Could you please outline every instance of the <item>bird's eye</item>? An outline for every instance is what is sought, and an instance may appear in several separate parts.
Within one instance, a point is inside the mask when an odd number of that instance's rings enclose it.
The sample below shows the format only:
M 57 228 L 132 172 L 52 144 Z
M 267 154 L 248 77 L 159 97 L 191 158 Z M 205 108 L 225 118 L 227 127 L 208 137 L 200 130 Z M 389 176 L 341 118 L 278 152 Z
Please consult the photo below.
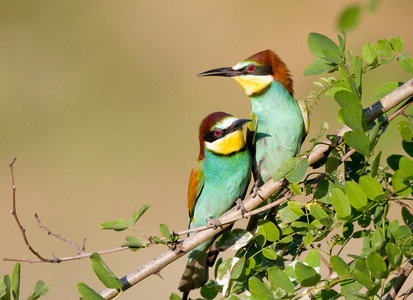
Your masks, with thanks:
M 249 65 L 247 68 L 248 71 L 251 72 L 255 71 L 255 66 L 253 65 Z
M 218 129 L 217 129 L 213 131 L 215 132 L 214 133 L 216 137 L 220 137 L 222 134 L 223 133 L 222 130 Z

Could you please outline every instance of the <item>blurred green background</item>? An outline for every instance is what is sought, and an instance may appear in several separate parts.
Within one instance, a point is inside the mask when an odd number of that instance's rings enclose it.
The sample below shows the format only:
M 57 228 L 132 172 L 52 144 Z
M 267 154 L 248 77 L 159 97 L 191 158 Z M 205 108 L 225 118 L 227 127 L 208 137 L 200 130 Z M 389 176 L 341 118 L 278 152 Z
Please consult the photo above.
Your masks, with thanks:
M 295 84 L 295 96 L 303 98 L 315 88 L 312 83 L 317 77 L 303 77 L 303 71 L 313 59 L 307 48 L 306 40 L 309 32 L 319 32 L 337 41 L 337 18 L 344 7 L 358 1 L 306 1 L 244 0 L 208 1 L 106 1 L 5 1 L 0 2 L 0 222 L 1 230 L 0 257 L 35 258 L 26 248 L 10 211 L 13 204 L 9 164 L 16 155 L 17 210 L 32 246 L 44 256 L 71 256 L 76 253 L 67 244 L 47 235 L 37 225 L 32 213 L 37 212 L 44 224 L 51 230 L 80 245 L 85 237 L 87 252 L 114 248 L 122 243 L 126 234 L 99 230 L 99 223 L 127 217 L 147 201 L 153 205 L 136 226 L 140 233 L 157 235 L 159 223 L 167 223 L 171 230 L 180 231 L 187 227 L 186 192 L 190 169 L 198 154 L 197 132 L 200 121 L 211 112 L 220 110 L 242 117 L 249 117 L 250 102 L 240 87 L 232 79 L 214 78 L 196 78 L 196 74 L 212 68 L 230 66 L 258 51 L 270 48 L 276 51 L 290 68 Z M 362 43 L 402 35 L 406 49 L 413 56 L 413 38 L 410 21 L 413 4 L 411 0 L 383 0 L 374 13 L 365 12 L 357 29 L 348 33 L 348 48 L 361 55 Z M 22 296 L 26 299 L 39 278 L 52 286 L 45 299 L 78 299 L 77 282 L 85 282 L 98 291 L 104 288 L 95 277 L 88 259 L 58 264 L 22 264 Z M 153 275 L 123 295 L 121 299 L 167 299 L 176 289 L 185 264 L 184 258 L 162 270 L 163 280 Z M 120 278 L 166 249 L 162 245 L 134 252 L 126 251 L 104 257 L 105 261 Z M 372 95 L 376 86 L 389 80 L 406 81 L 411 78 L 394 63 L 383 71 L 371 72 L 366 77 L 364 107 L 378 100 Z M 324 99 L 312 110 L 310 138 L 317 132 L 322 121 L 330 123 L 330 132 L 337 128 L 336 113 L 338 106 L 331 99 Z M 388 128 L 394 132 L 381 141 L 379 147 L 387 147 L 385 151 L 401 153 L 400 140 L 394 123 Z M 0 276 L 12 272 L 14 263 L 0 261 Z

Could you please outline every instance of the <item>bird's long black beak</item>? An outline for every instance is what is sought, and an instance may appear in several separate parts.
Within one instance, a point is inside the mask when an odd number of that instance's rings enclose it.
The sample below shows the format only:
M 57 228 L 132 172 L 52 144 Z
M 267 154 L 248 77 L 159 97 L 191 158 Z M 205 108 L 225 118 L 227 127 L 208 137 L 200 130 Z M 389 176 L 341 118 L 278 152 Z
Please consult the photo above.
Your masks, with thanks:
M 211 76 L 215 76 L 232 77 L 241 75 L 241 72 L 237 70 L 235 70 L 231 67 L 226 67 L 224 68 L 220 68 L 214 69 L 207 71 L 201 73 L 197 75 L 198 77 Z
M 239 129 L 240 127 L 241 129 L 243 125 L 253 120 L 247 119 L 239 119 L 235 121 L 234 121 L 228 129 L 228 131 L 235 131 Z

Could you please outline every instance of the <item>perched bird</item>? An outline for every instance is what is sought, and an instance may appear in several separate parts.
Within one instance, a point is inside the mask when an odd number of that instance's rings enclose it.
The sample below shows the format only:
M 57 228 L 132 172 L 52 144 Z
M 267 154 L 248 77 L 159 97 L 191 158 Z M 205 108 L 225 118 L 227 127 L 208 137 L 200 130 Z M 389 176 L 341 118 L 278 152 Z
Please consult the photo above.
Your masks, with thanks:
M 189 228 L 195 228 L 206 225 L 213 219 L 217 218 L 233 206 L 236 200 L 245 196 L 250 181 L 252 160 L 243 136 L 242 126 L 252 120 L 246 119 L 239 119 L 229 114 L 222 112 L 216 112 L 207 116 L 202 122 L 199 129 L 200 152 L 197 160 L 192 167 L 188 189 Z M 208 268 L 207 264 L 208 252 L 213 239 L 211 238 L 190 252 L 187 265 L 179 285 L 179 290 L 184 293 L 183 299 L 187 299 L 190 290 L 201 287 L 208 281 Z
M 300 151 L 301 145 L 308 131 L 308 112 L 305 104 L 295 100 L 293 96 L 293 82 L 286 66 L 272 50 L 265 50 L 255 54 L 231 67 L 214 69 L 198 74 L 198 76 L 219 76 L 232 77 L 240 84 L 251 101 L 252 106 L 251 117 L 253 121 L 248 125 L 247 144 L 252 156 L 253 162 L 252 170 L 255 182 L 255 190 L 272 178 L 275 172 L 289 159 L 293 157 Z

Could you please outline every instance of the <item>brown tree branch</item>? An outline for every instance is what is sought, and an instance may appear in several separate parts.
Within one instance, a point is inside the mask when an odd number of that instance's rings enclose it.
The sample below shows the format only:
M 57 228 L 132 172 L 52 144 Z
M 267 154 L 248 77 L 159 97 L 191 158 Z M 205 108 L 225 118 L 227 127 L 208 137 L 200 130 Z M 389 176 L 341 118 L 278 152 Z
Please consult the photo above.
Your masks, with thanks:
M 122 278 L 122 282 L 124 286 L 123 290 L 128 289 L 142 280 L 151 275 L 159 272 L 166 266 L 182 256 L 203 242 L 212 237 L 224 228 L 211 229 L 194 234 L 186 239 L 174 250 L 168 250 L 153 259 Z M 403 85 L 374 104 L 364 110 L 367 122 L 369 123 L 398 105 L 413 95 L 413 78 Z M 248 212 L 253 209 L 278 190 L 283 186 L 283 179 L 275 183 L 271 180 L 260 188 L 258 194 L 254 196 L 247 197 L 243 202 L 245 208 Z M 314 148 L 309 155 L 309 164 L 311 165 L 320 159 L 333 147 L 343 142 L 343 134 L 351 129 L 344 124 L 338 132 L 336 141 L 333 145 L 329 140 L 325 140 Z M 222 225 L 228 220 L 241 216 L 241 212 L 237 208 L 233 208 L 218 219 Z M 120 292 L 114 289 L 105 289 L 98 293 L 106 299 L 112 299 Z M 227 227 L 227 224 L 222 227 Z
M 34 215 L 38 223 L 38 226 L 43 229 L 47 232 L 47 235 L 50 235 L 68 243 L 68 244 L 76 250 L 78 255 L 84 253 L 84 252 L 86 237 L 83 241 L 83 249 L 81 250 L 76 244 L 72 242 L 68 239 L 64 238 L 60 235 L 52 232 L 45 226 L 41 223 L 40 218 L 39 218 L 37 213 L 34 214 Z

